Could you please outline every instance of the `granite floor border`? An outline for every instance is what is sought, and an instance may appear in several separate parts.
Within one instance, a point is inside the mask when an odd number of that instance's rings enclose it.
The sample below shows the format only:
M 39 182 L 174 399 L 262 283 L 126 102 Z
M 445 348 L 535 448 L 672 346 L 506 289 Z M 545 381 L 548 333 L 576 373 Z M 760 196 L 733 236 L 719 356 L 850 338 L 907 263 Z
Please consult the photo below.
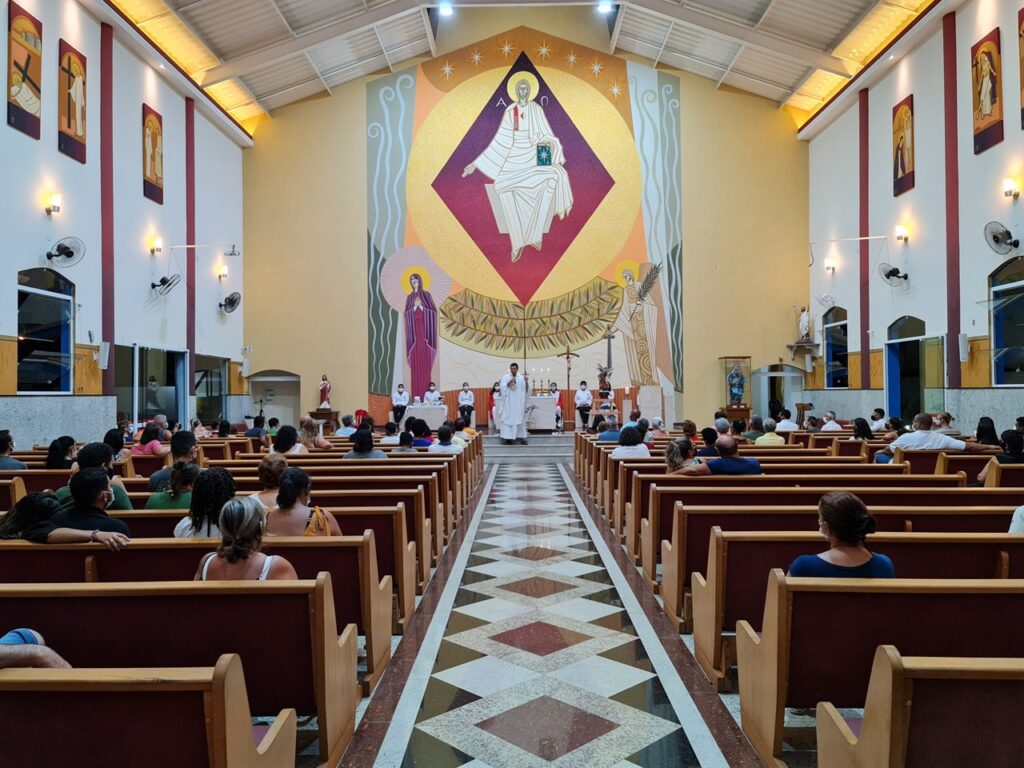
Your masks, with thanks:
M 730 768 L 763 768 L 762 764 L 738 725 L 686 646 L 638 571 L 628 558 L 623 548 L 601 512 L 591 499 L 571 467 L 563 467 L 563 472 L 571 493 L 578 501 L 581 513 L 589 516 L 609 553 L 666 653 L 695 707 Z

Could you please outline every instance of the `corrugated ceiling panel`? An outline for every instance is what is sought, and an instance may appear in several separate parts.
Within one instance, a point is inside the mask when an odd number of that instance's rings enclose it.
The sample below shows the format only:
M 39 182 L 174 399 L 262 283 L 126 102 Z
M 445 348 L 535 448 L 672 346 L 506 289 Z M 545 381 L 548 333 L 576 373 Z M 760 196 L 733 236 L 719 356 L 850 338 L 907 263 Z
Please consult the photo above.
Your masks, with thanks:
M 801 85 L 797 94 L 817 100 L 820 105 L 830 94 L 847 82 L 846 78 L 826 72 L 818 70 Z
M 788 59 L 778 57 L 750 47 L 745 47 L 731 68 L 738 73 L 749 75 L 764 81 L 779 85 L 791 90 L 808 75 L 810 68 L 806 65 L 793 62 Z
M 380 55 L 329 74 L 325 74 L 325 79 L 330 86 L 333 87 L 388 68 L 388 64 L 383 54 Z
M 417 57 L 430 54 L 429 40 L 425 37 L 396 49 L 391 49 L 388 54 L 388 60 L 393 67 L 401 63 Z
M 726 67 L 731 63 L 740 47 L 736 42 L 710 34 L 687 25 L 677 24 L 673 26 L 665 51 L 691 57 L 710 64 Z
M 281 12 L 295 33 L 300 33 L 332 21 L 349 16 L 364 10 L 363 0 L 275 0 Z
M 742 73 L 732 71 L 724 78 L 723 84 L 762 96 L 775 101 L 780 101 L 788 95 L 790 89 L 771 83 L 764 82 L 759 79 L 744 76 Z
M 721 15 L 728 16 L 752 26 L 758 22 L 771 3 L 771 0 L 698 0 L 687 4 L 699 8 L 709 10 Z
M 685 71 L 713 80 L 717 81 L 725 70 L 728 64 L 714 66 L 706 62 L 702 62 L 693 58 L 679 55 L 671 51 L 666 50 L 662 55 L 661 62 L 669 66 Z
M 322 83 L 318 79 L 299 85 L 294 88 L 287 90 L 263 100 L 265 107 L 269 110 L 278 108 L 307 97 L 323 92 L 325 93 Z
M 223 59 L 230 59 L 292 37 L 285 24 L 268 0 L 222 0 L 221 2 L 199 5 L 180 13 L 203 37 L 212 51 Z
M 852 33 L 847 36 L 835 49 L 835 55 L 864 63 L 891 38 L 895 31 L 905 25 L 914 15 L 911 11 L 891 6 L 879 5 L 868 14 Z
M 864 13 L 875 4 L 876 0 L 776 0 L 761 25 L 761 30 L 826 51 L 835 47 Z
M 259 69 L 246 75 L 241 79 L 258 98 L 268 94 L 275 93 L 289 86 L 317 77 L 317 73 L 304 55 L 298 55 Z
M 195 73 L 217 65 L 221 62 L 213 54 L 176 15 L 164 15 L 155 17 L 140 26 L 151 39 L 160 41 L 160 45 L 168 51 L 174 61 L 189 73 Z
M 421 14 L 417 12 L 396 18 L 381 24 L 377 28 L 382 42 L 386 51 L 403 48 L 414 42 L 426 39 L 426 28 Z
M 382 55 L 382 50 L 376 33 L 372 30 L 366 30 L 320 46 L 310 52 L 315 65 L 323 73 L 353 64 L 375 56 Z

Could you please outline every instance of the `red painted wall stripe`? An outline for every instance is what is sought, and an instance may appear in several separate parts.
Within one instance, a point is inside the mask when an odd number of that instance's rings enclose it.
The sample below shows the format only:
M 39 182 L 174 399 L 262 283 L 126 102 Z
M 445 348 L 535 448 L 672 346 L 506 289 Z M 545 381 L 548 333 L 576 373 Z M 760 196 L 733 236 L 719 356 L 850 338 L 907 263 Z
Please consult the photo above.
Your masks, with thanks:
M 185 203 L 186 225 L 186 245 L 196 244 L 196 196 L 195 173 L 195 104 L 193 99 L 185 98 Z M 190 395 L 195 395 L 195 357 L 196 353 L 195 336 L 195 276 L 196 253 L 194 248 L 186 248 L 186 338 L 189 355 L 188 391 Z
M 865 238 L 870 236 L 869 187 L 869 112 L 868 89 L 862 89 L 859 93 L 859 236 Z M 860 244 L 859 265 L 860 293 L 860 345 L 861 389 L 870 389 L 870 300 L 869 296 L 870 262 L 870 241 L 862 240 Z
M 107 368 L 102 373 L 102 390 L 104 395 L 115 396 L 115 357 L 113 347 L 115 340 L 115 277 L 114 256 L 115 246 L 114 223 L 114 184 L 113 113 L 114 109 L 113 78 L 113 28 L 107 24 L 101 24 L 100 72 L 100 191 L 101 213 L 101 313 L 102 341 L 111 345 Z
M 960 254 L 959 183 L 957 120 L 956 23 L 955 13 L 948 13 L 943 18 L 943 33 L 944 108 L 946 249 L 947 328 L 948 336 L 946 355 L 948 389 L 958 389 L 962 386 L 958 339 L 961 329 Z

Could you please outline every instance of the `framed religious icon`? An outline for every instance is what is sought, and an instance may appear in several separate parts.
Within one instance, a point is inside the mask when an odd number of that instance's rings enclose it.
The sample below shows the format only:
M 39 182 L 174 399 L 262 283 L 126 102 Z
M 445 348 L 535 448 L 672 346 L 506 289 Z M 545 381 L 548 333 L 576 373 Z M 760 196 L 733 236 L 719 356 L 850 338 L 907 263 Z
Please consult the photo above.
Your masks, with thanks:
M 1000 38 L 1000 29 L 996 28 L 971 47 L 971 57 L 974 153 L 979 154 L 1004 140 L 1002 88 L 1002 68 Z
M 87 98 L 86 77 L 86 57 L 61 38 L 59 42 L 58 99 L 58 150 L 82 163 L 86 163 L 86 102 Z
M 42 46 L 42 23 L 12 1 L 8 7 L 9 36 L 8 47 L 8 88 L 7 123 L 11 126 L 35 139 L 40 139 L 41 119 Z
M 913 94 L 897 104 L 893 109 L 893 124 L 892 128 L 893 142 L 893 180 L 894 196 L 898 196 L 914 188 L 915 183 L 914 136 L 914 111 Z
M 144 196 L 159 204 L 163 203 L 164 182 L 163 169 L 163 142 L 162 119 L 161 115 L 147 105 L 143 103 L 142 112 L 143 188 Z

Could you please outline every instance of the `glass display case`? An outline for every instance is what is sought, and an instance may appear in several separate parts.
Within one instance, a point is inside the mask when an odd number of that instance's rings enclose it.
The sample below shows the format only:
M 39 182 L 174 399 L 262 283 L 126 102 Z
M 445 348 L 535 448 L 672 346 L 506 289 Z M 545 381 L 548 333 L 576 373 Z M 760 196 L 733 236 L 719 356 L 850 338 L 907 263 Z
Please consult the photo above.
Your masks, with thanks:
M 749 391 L 751 372 L 751 356 L 724 356 L 719 359 L 724 398 L 723 402 L 726 407 L 741 407 L 746 406 L 750 403 Z

